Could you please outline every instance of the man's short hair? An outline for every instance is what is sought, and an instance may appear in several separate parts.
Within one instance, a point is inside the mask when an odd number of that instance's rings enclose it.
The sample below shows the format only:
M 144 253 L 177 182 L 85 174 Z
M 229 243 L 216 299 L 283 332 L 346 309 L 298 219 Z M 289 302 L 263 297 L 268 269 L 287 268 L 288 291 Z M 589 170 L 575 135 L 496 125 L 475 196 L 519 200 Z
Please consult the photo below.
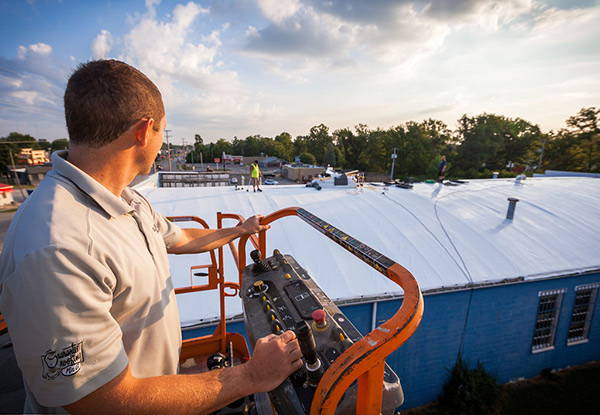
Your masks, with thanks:
M 64 96 L 65 117 L 70 140 L 74 143 L 78 143 L 97 148 L 105 145 L 115 140 L 141 119 L 154 118 L 154 130 L 159 131 L 160 123 L 165 113 L 161 95 L 156 85 L 141 72 L 126 63 L 115 60 L 97 60 L 79 65 L 68 81 Z

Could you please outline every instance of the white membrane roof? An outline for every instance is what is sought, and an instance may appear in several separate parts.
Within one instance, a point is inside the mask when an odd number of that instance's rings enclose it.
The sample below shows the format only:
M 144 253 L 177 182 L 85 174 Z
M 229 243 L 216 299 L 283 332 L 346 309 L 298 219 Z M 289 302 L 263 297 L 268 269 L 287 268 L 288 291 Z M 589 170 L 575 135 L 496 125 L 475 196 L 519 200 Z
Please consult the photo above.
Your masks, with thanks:
M 296 185 L 263 186 L 263 193 L 236 191 L 234 187 L 158 188 L 138 188 L 163 215 L 201 216 L 212 228 L 216 228 L 216 212 L 236 213 L 246 217 L 256 214 L 266 215 L 285 207 L 301 207 L 402 265 L 413 274 L 424 292 L 467 285 L 491 283 L 520 278 L 526 280 L 600 270 L 600 180 L 593 178 L 531 178 L 518 182 L 513 179 L 473 180 L 456 186 L 416 183 L 413 189 L 367 185 L 361 188 L 336 186 L 324 181 L 323 190 Z M 334 301 L 403 294 L 399 287 L 298 218 L 288 217 L 275 222 L 267 233 L 268 256 L 276 248 L 293 256 Z M 177 295 L 182 327 L 212 320 L 218 316 L 218 295 L 214 292 Z M 189 285 L 191 266 L 209 262 L 208 254 L 190 256 L 169 256 L 175 287 Z M 228 248 L 225 252 L 225 271 L 227 280 L 237 281 L 237 271 Z M 226 302 L 227 317 L 240 314 L 242 309 L 239 297 L 229 297 Z M 513 220 L 506 219 L 509 197 L 519 198 Z M 247 255 L 253 247 L 249 242 L 246 249 Z M 224 226 L 233 226 L 235 222 L 229 220 Z

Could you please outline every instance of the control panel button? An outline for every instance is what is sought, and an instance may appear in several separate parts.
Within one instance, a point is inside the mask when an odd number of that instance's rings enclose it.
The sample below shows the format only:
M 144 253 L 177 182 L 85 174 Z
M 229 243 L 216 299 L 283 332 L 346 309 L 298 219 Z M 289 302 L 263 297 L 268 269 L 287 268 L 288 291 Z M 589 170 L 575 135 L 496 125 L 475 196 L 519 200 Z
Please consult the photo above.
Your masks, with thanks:
M 326 314 L 324 310 L 320 309 L 312 312 L 312 318 L 315 322 L 316 326 L 319 328 L 324 328 L 327 324 L 326 319 L 325 321 L 326 315 Z
M 264 282 L 261 280 L 257 280 L 259 281 L 255 281 L 253 285 L 253 291 L 258 293 L 264 290 Z
M 275 321 L 277 319 L 277 315 L 275 314 L 273 310 L 268 310 L 266 314 L 267 316 L 267 320 L 270 321 Z
M 273 320 L 271 325 L 272 329 L 272 332 L 275 334 L 282 334 L 283 332 L 282 328 L 283 326 L 279 320 L 275 319 L 276 320 Z

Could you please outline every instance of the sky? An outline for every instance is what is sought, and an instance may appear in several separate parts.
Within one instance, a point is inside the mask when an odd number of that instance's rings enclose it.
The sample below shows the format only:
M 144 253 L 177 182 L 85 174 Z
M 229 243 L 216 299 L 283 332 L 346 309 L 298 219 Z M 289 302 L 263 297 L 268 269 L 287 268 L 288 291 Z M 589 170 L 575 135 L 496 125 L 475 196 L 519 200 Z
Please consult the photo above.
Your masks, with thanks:
M 583 108 L 600 107 L 600 0 L 262 0 L 167 1 L 155 0 L 105 1 L 99 0 L 0 0 L 0 138 L 14 131 L 50 141 L 67 136 L 61 99 L 69 76 L 80 63 L 102 58 L 119 59 L 137 67 L 156 83 L 163 95 L 171 143 L 192 143 L 197 133 L 207 142 L 258 135 L 273 137 L 285 131 L 294 137 L 308 134 L 312 126 L 324 124 L 332 131 L 363 124 L 372 129 L 385 129 L 412 121 L 436 118 L 456 130 L 458 118 L 486 113 L 527 120 L 547 132 L 565 127 L 565 121 Z

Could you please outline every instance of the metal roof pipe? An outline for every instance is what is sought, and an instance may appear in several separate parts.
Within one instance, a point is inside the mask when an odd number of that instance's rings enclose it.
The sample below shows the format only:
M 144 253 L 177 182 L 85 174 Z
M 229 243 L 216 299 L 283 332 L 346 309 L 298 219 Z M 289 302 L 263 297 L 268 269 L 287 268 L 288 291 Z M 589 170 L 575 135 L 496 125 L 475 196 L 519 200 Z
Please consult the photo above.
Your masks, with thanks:
M 506 219 L 511 220 L 513 220 L 516 204 L 519 200 L 519 198 L 514 197 L 510 197 L 508 198 L 509 204 L 508 210 L 507 212 Z

